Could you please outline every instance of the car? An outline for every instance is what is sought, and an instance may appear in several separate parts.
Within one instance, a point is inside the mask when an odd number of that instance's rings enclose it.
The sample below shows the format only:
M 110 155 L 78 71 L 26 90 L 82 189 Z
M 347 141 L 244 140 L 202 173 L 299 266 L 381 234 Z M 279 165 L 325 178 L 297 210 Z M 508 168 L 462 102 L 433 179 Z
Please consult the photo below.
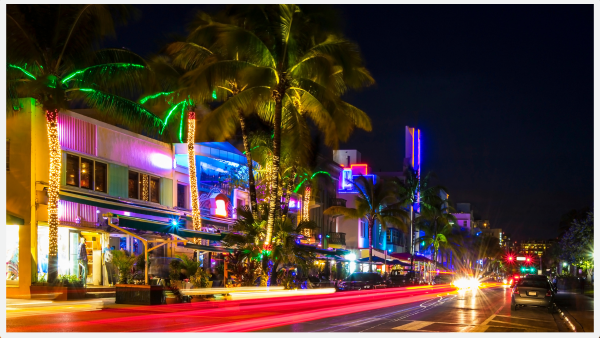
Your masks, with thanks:
M 377 289 L 386 287 L 386 284 L 382 277 L 377 273 L 366 273 L 354 272 L 349 276 L 338 284 L 336 288 L 339 291 L 364 290 Z
M 413 275 L 409 270 L 408 272 L 401 270 L 391 270 L 389 274 L 389 277 L 388 286 L 392 287 L 396 287 L 413 285 L 415 279 Z
M 510 288 L 513 288 L 518 281 L 520 280 L 521 276 L 519 275 L 515 275 L 511 277 L 509 277 L 508 285 L 509 283 Z
M 521 278 L 516 284 L 512 290 L 511 301 L 511 311 L 515 311 L 520 307 L 527 306 L 544 307 L 548 309 L 548 312 L 553 313 L 554 293 L 551 284 L 548 280 L 544 280 L 540 278 Z
M 439 274 L 441 275 L 436 275 L 433 280 L 434 284 L 451 284 L 453 281 L 453 276 L 446 274 Z
M 547 276 L 543 275 L 535 275 L 529 274 L 522 278 L 527 279 L 545 280 L 549 282 L 552 290 L 555 295 L 558 291 L 556 287 Z

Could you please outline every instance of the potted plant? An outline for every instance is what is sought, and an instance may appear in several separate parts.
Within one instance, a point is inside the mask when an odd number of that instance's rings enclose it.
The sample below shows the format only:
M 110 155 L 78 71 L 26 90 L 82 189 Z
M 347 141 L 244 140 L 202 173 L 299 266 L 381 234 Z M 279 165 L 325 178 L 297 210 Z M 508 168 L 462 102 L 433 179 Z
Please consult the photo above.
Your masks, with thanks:
M 169 291 L 166 291 L 166 303 L 171 304 L 180 303 L 182 299 L 182 296 L 179 290 L 181 283 L 181 261 L 178 259 L 173 259 L 169 264 L 169 285 L 168 287 Z
M 113 256 L 112 263 L 116 266 L 119 273 L 119 284 L 126 284 L 132 277 L 131 271 L 135 261 L 137 257 L 133 256 L 130 256 L 129 253 L 123 250 L 113 250 Z

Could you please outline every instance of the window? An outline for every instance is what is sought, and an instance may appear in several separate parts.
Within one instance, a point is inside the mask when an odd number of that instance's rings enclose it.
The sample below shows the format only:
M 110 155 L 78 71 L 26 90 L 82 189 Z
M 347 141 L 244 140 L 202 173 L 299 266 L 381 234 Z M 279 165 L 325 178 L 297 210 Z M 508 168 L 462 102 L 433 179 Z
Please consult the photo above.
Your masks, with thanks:
M 107 193 L 107 182 L 108 164 L 70 154 L 67 154 L 66 173 L 66 185 Z
M 92 177 L 93 179 L 93 161 L 88 159 L 82 158 L 81 159 L 81 188 L 92 189 L 93 182 Z
M 95 167 L 94 165 L 95 171 L 95 191 L 98 191 L 106 193 L 107 191 L 107 164 L 99 162 L 95 162 Z
M 66 177 L 66 184 L 71 186 L 75 186 L 78 187 L 79 185 L 79 157 L 73 155 L 67 154 Z
M 128 197 L 130 198 L 139 199 L 139 175 L 137 172 L 133 172 L 129 171 L 128 192 Z
M 467 227 L 467 221 L 463 221 L 463 227 Z
M 185 209 L 187 209 L 186 196 L 186 194 L 187 186 L 185 185 L 177 183 L 177 207 Z
M 150 179 L 150 201 L 152 202 L 159 203 L 159 179 L 154 177 Z
M 128 187 L 129 189 L 128 196 L 130 198 L 159 203 L 160 186 L 160 182 L 158 177 L 153 177 L 147 174 L 140 173 L 132 171 L 129 171 Z

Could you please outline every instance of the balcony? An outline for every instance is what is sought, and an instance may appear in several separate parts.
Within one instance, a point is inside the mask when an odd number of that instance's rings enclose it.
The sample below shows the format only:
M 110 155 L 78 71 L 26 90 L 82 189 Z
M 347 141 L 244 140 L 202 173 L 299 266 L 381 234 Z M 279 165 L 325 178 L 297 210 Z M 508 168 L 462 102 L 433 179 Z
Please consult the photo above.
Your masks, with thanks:
M 331 198 L 330 201 L 330 206 L 337 206 L 346 207 L 346 199 L 336 198 Z
M 345 240 L 345 233 L 341 233 L 331 232 L 327 235 L 329 236 L 328 241 L 329 244 L 335 244 L 344 246 L 346 245 Z

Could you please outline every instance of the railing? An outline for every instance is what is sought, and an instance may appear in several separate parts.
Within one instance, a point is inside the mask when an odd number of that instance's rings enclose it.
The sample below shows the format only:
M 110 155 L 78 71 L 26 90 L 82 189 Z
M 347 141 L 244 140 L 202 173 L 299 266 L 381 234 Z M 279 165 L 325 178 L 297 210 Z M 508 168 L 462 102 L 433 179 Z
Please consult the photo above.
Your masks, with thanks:
M 345 233 L 330 232 L 328 235 L 329 235 L 328 242 L 329 244 L 333 244 L 346 245 L 345 240 Z
M 337 206 L 346 207 L 346 199 L 336 198 L 331 198 L 330 201 L 330 206 Z

